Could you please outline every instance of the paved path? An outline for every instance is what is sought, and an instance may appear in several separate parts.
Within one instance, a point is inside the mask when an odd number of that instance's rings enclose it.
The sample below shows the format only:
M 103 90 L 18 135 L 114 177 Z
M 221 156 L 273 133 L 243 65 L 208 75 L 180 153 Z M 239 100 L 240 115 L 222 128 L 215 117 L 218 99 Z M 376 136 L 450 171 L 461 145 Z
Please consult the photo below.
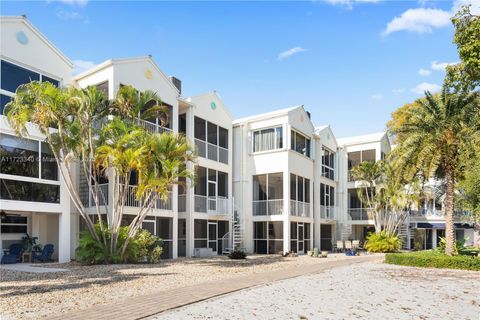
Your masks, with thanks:
M 39 273 L 61 272 L 65 272 L 69 271 L 68 269 L 54 268 L 42 266 L 37 265 L 37 266 L 24 263 L 18 263 L 14 264 L 7 264 L 1 265 L 1 269 L 16 271 L 20 272 Z
M 171 309 L 176 308 L 225 294 L 247 288 L 277 281 L 320 272 L 332 268 L 350 265 L 359 263 L 384 260 L 382 255 L 352 257 L 348 259 L 327 261 L 329 260 L 320 261 L 316 264 L 307 265 L 300 267 L 290 268 L 264 273 L 259 273 L 251 275 L 232 278 L 219 281 L 199 284 L 156 293 L 142 296 L 131 297 L 123 301 L 105 305 L 101 305 L 93 307 L 87 310 L 82 310 L 59 315 L 55 317 L 49 317 L 49 319 L 69 319 L 74 320 L 99 319 L 131 320 L 144 318 Z

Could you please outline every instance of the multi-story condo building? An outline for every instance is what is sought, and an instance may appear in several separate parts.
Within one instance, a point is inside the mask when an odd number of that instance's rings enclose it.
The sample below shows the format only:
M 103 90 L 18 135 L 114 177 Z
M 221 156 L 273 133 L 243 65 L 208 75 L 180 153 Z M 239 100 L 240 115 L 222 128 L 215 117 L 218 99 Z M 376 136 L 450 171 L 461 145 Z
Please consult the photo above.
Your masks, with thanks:
M 358 199 L 354 181 L 350 177 L 350 169 L 363 161 L 380 161 L 391 149 L 389 137 L 384 133 L 341 139 L 337 139 L 329 126 L 315 127 L 303 105 L 235 120 L 216 91 L 196 96 L 183 97 L 179 79 L 165 75 L 150 56 L 108 60 L 76 76 L 72 76 L 73 63 L 61 52 L 24 17 L 1 17 L 1 41 L 0 170 L 0 203 L 1 219 L 0 252 L 14 242 L 19 242 L 26 233 L 39 238 L 40 244 L 51 243 L 55 246 L 54 258 L 62 262 L 74 258 L 78 237 L 83 224 L 70 199 L 57 165 L 41 133 L 32 125 L 28 126 L 29 137 L 19 138 L 3 114 L 4 105 L 13 97 L 18 86 L 33 80 L 48 81 L 57 86 L 97 87 L 112 99 L 122 85 L 130 85 L 140 91 L 153 90 L 169 109 L 168 123 L 163 123 L 158 119 L 137 120 L 145 129 L 154 132 L 174 132 L 186 135 L 197 150 L 198 159 L 187 165 L 196 172 L 196 180 L 172 188 L 167 202 L 158 201 L 143 223 L 143 227 L 164 240 L 164 258 L 171 258 L 222 254 L 234 247 L 241 247 L 252 253 L 306 252 L 315 247 L 331 251 L 336 240 L 363 239 L 373 226 L 367 210 Z M 425 248 L 434 248 L 445 231 L 441 199 L 432 198 L 409 216 L 402 231 L 407 248 L 412 247 L 413 233 L 423 232 Z M 128 223 L 138 211 L 142 200 L 135 197 L 135 178 L 133 174 L 123 222 Z M 79 169 L 75 181 L 84 204 L 91 214 L 95 213 L 86 179 Z M 101 207 L 105 215 L 113 202 L 113 180 L 110 173 L 100 186 L 104 197 Z M 480 236 L 458 216 L 456 223 L 457 237 L 477 242 Z

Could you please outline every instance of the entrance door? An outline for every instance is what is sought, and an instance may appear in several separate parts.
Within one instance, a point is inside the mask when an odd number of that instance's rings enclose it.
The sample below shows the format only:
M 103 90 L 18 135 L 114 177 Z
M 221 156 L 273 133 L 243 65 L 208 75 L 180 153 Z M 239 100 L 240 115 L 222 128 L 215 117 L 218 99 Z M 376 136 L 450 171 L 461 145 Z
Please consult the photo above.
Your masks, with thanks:
M 217 203 L 216 190 L 217 186 L 215 181 L 208 181 L 208 212 L 215 213 L 217 212 Z
M 218 227 L 216 222 L 208 222 L 208 247 L 212 249 L 214 254 L 217 254 L 217 245 L 218 231 Z
M 299 232 L 297 234 L 298 238 L 298 253 L 304 253 L 304 227 L 303 223 L 298 223 L 297 231 Z

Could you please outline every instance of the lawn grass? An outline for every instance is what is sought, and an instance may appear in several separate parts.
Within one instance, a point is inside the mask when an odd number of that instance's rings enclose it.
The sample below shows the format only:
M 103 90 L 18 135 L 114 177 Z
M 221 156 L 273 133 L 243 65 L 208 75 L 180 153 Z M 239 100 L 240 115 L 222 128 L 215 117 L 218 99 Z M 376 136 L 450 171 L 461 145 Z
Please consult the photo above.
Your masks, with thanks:
M 406 266 L 433 268 L 460 269 L 467 270 L 480 270 L 480 257 L 469 256 L 465 255 L 452 256 L 448 256 L 441 252 L 433 250 L 426 250 L 428 251 L 423 251 L 403 253 L 388 253 L 385 257 L 385 263 Z

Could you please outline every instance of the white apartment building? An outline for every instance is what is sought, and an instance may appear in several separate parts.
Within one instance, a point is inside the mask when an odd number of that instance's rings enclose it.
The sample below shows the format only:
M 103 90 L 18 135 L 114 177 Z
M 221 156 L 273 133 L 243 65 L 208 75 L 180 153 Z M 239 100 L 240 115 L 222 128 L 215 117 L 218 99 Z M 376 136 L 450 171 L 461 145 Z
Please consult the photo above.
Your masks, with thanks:
M 73 63 L 24 17 L 1 17 L 0 144 L 0 203 L 1 219 L 0 252 L 21 239 L 26 233 L 38 237 L 41 244 L 52 243 L 55 247 L 54 258 L 62 262 L 75 258 L 75 250 L 82 222 L 70 200 L 68 193 L 43 136 L 34 126 L 29 126 L 29 138 L 18 138 L 3 114 L 4 105 L 13 97 L 17 87 L 32 80 L 49 81 L 58 86 L 97 86 L 113 99 L 121 85 L 131 85 L 140 91 L 153 90 L 170 110 L 169 123 L 161 123 L 158 119 L 138 120 L 148 131 L 161 133 L 168 131 L 185 134 L 196 147 L 198 160 L 187 165 L 196 172 L 196 182 L 186 181 L 186 187 L 173 187 L 167 202 L 158 201 L 143 223 L 143 227 L 164 240 L 164 258 L 186 257 L 225 253 L 233 247 L 241 247 L 252 253 L 306 252 L 315 247 L 330 251 L 336 240 L 349 239 L 362 240 L 373 225 L 357 197 L 354 182 L 349 180 L 349 169 L 363 161 L 379 161 L 392 148 L 385 133 L 341 139 L 337 139 L 329 126 L 315 127 L 303 105 L 235 120 L 216 91 L 191 97 L 182 96 L 180 79 L 166 76 L 150 56 L 108 60 L 77 76 L 72 76 Z M 413 212 L 402 231 L 410 248 L 413 228 L 424 230 L 426 248 L 435 247 L 444 227 L 441 204 L 429 202 L 420 210 Z M 138 211 L 142 201 L 134 197 L 136 176 L 130 180 L 131 193 L 127 200 L 125 222 L 129 222 Z M 85 177 L 79 171 L 76 180 L 84 205 L 94 214 L 93 204 Z M 104 212 L 112 204 L 113 180 L 109 173 L 100 187 L 106 199 L 102 204 Z M 470 225 L 458 219 L 457 236 L 472 242 L 479 238 Z M 18 157 L 27 157 L 31 162 L 15 162 Z

